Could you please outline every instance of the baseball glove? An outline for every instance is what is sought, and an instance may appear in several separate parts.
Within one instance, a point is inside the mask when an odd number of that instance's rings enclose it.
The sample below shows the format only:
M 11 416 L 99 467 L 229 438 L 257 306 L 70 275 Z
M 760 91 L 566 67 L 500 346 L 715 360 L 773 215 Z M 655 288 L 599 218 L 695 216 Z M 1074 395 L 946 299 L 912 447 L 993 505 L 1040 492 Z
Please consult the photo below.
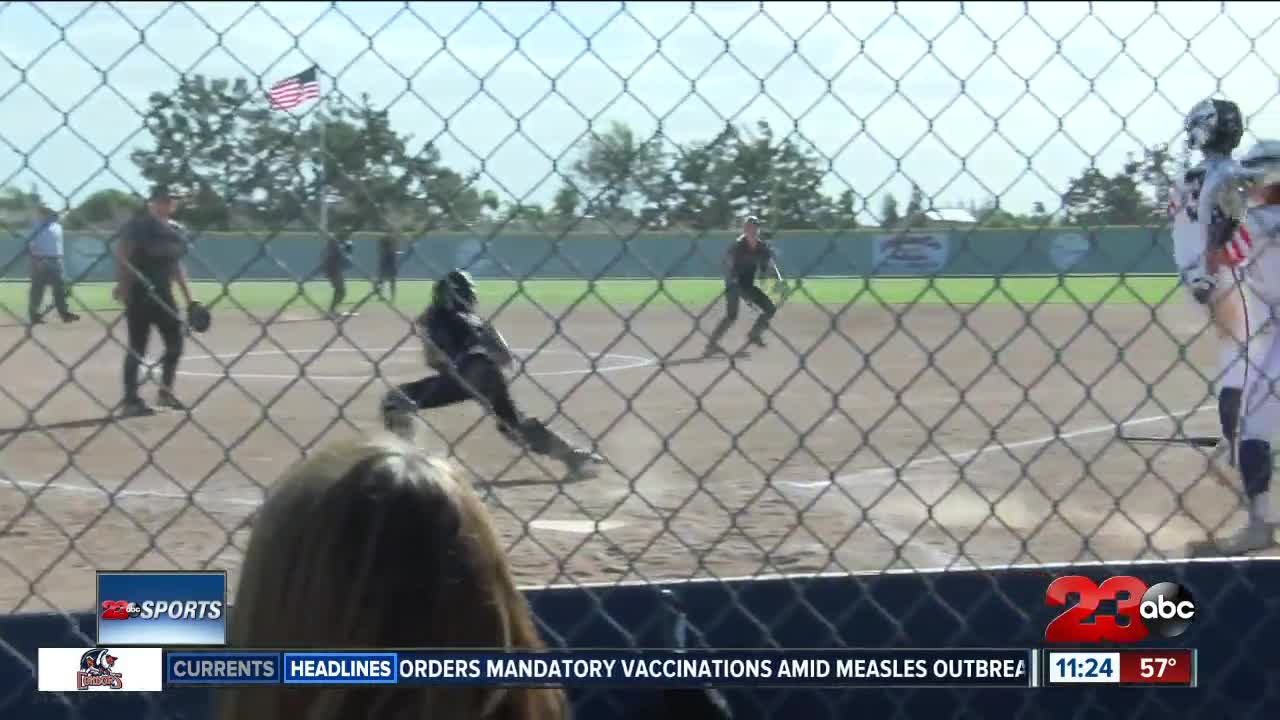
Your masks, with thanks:
M 202 303 L 195 301 L 188 306 L 187 319 L 188 325 L 194 332 L 203 333 L 210 329 L 212 321 L 212 317 L 210 312 Z

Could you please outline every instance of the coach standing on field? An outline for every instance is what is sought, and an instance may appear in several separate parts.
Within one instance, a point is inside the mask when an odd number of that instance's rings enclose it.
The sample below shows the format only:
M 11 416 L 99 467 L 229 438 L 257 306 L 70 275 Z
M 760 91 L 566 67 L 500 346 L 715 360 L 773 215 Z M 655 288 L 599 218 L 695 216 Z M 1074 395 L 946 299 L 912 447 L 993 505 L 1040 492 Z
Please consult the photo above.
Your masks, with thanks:
M 32 272 L 29 296 L 29 318 L 32 325 L 43 324 L 41 309 L 46 286 L 51 286 L 53 293 L 53 302 L 63 322 L 74 322 L 81 318 L 68 309 L 63 259 L 64 245 L 63 229 L 55 212 L 42 203 L 37 210 L 37 216 L 29 245 Z
M 183 350 L 183 313 L 179 310 L 173 294 L 173 283 L 177 283 L 189 308 L 192 300 L 182 259 L 187 251 L 186 239 L 171 218 L 177 201 L 164 186 L 158 186 L 152 189 L 147 207 L 128 222 L 122 232 L 116 246 L 117 280 L 114 297 L 124 304 L 128 338 L 128 347 L 124 361 L 124 398 L 121 414 L 126 417 L 150 415 L 154 412 L 138 394 L 138 371 L 146 354 L 152 326 L 159 331 L 165 347 L 162 357 L 162 385 L 156 401 L 162 406 L 178 410 L 186 409 L 173 393 L 177 369 Z

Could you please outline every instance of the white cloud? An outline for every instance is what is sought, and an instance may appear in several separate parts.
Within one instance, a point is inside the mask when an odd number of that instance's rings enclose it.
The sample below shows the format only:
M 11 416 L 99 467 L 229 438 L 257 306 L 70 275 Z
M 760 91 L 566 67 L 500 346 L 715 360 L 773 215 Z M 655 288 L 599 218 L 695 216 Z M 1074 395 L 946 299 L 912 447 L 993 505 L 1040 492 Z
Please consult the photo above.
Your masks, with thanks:
M 151 92 L 172 88 L 180 72 L 257 76 L 263 87 L 316 61 L 338 91 L 391 107 L 394 124 L 420 141 L 435 139 L 447 161 L 462 169 L 483 168 L 489 184 L 545 202 L 554 191 L 553 161 L 566 168 L 583 133 L 617 119 L 682 144 L 712 135 L 728 119 L 747 124 L 767 118 L 779 133 L 797 132 L 832 160 L 831 190 L 851 186 L 863 195 L 890 190 L 902 197 L 914 179 L 941 204 L 998 193 L 1014 208 L 1054 199 L 1068 178 L 1093 160 L 1105 169 L 1116 168 L 1127 152 L 1176 139 L 1183 111 L 1200 98 L 1220 91 L 1242 104 L 1256 135 L 1280 134 L 1280 115 L 1274 102 L 1280 65 L 1280 11 L 1268 3 L 976 3 L 728 3 L 473 3 L 115 3 L 60 2 L 0 5 L 0 180 L 76 198 L 103 187 L 142 183 L 128 157 L 130 148 L 148 142 L 139 114 Z

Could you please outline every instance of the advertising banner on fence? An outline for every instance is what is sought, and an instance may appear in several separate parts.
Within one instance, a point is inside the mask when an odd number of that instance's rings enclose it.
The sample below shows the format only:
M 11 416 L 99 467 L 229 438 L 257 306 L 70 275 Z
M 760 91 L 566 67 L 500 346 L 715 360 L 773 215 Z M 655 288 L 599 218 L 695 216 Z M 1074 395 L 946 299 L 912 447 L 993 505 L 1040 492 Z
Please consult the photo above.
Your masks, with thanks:
M 946 266 L 950 253 L 950 236 L 941 232 L 909 232 L 875 236 L 873 240 L 873 260 L 872 275 L 906 275 L 915 276 L 936 274 Z

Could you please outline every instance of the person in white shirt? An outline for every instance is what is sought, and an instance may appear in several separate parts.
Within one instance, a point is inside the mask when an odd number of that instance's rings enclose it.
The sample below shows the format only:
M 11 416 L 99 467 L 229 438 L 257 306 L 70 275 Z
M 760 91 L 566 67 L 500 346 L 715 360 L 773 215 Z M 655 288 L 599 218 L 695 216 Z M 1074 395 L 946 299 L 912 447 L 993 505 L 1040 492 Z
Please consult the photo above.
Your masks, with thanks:
M 1228 254 L 1234 237 L 1243 236 L 1249 252 L 1237 273 L 1248 300 L 1245 310 L 1248 336 L 1247 365 L 1239 425 L 1238 472 L 1247 506 L 1248 518 L 1245 528 L 1224 540 L 1193 544 L 1192 554 L 1205 554 L 1206 550 L 1231 556 L 1272 547 L 1277 523 L 1270 496 L 1272 469 L 1271 441 L 1280 428 L 1280 336 L 1273 329 L 1280 312 L 1280 140 L 1265 140 L 1256 144 L 1241 160 L 1239 170 L 1223 181 L 1218 203 L 1224 210 L 1220 225 L 1211 228 L 1209 254 Z
M 1206 252 L 1210 246 L 1209 233 L 1222 218 L 1222 210 L 1217 204 L 1224 182 L 1239 174 L 1240 166 L 1231 156 L 1243 138 L 1243 118 L 1238 106 L 1230 100 L 1208 99 L 1196 104 L 1185 118 L 1184 126 L 1188 150 L 1201 152 L 1201 161 L 1189 169 L 1174 189 L 1169 208 L 1171 218 L 1175 260 L 1185 289 L 1191 300 L 1203 307 L 1214 327 L 1219 347 L 1219 363 L 1215 374 L 1205 376 L 1219 385 L 1217 401 L 1222 439 L 1208 457 L 1207 470 L 1222 482 L 1231 482 L 1234 476 L 1236 436 L 1246 364 L 1241 360 L 1246 341 L 1246 300 L 1236 287 L 1238 267 L 1248 252 L 1248 236 L 1236 231 L 1219 252 Z
M 70 311 L 67 304 L 67 293 L 63 261 L 64 246 L 63 229 L 55 212 L 44 204 L 37 208 L 37 216 L 28 246 L 31 262 L 31 281 L 29 291 L 29 320 L 32 325 L 43 324 L 41 308 L 43 303 L 46 286 L 52 286 L 54 304 L 63 322 L 73 322 L 80 319 L 78 315 Z

